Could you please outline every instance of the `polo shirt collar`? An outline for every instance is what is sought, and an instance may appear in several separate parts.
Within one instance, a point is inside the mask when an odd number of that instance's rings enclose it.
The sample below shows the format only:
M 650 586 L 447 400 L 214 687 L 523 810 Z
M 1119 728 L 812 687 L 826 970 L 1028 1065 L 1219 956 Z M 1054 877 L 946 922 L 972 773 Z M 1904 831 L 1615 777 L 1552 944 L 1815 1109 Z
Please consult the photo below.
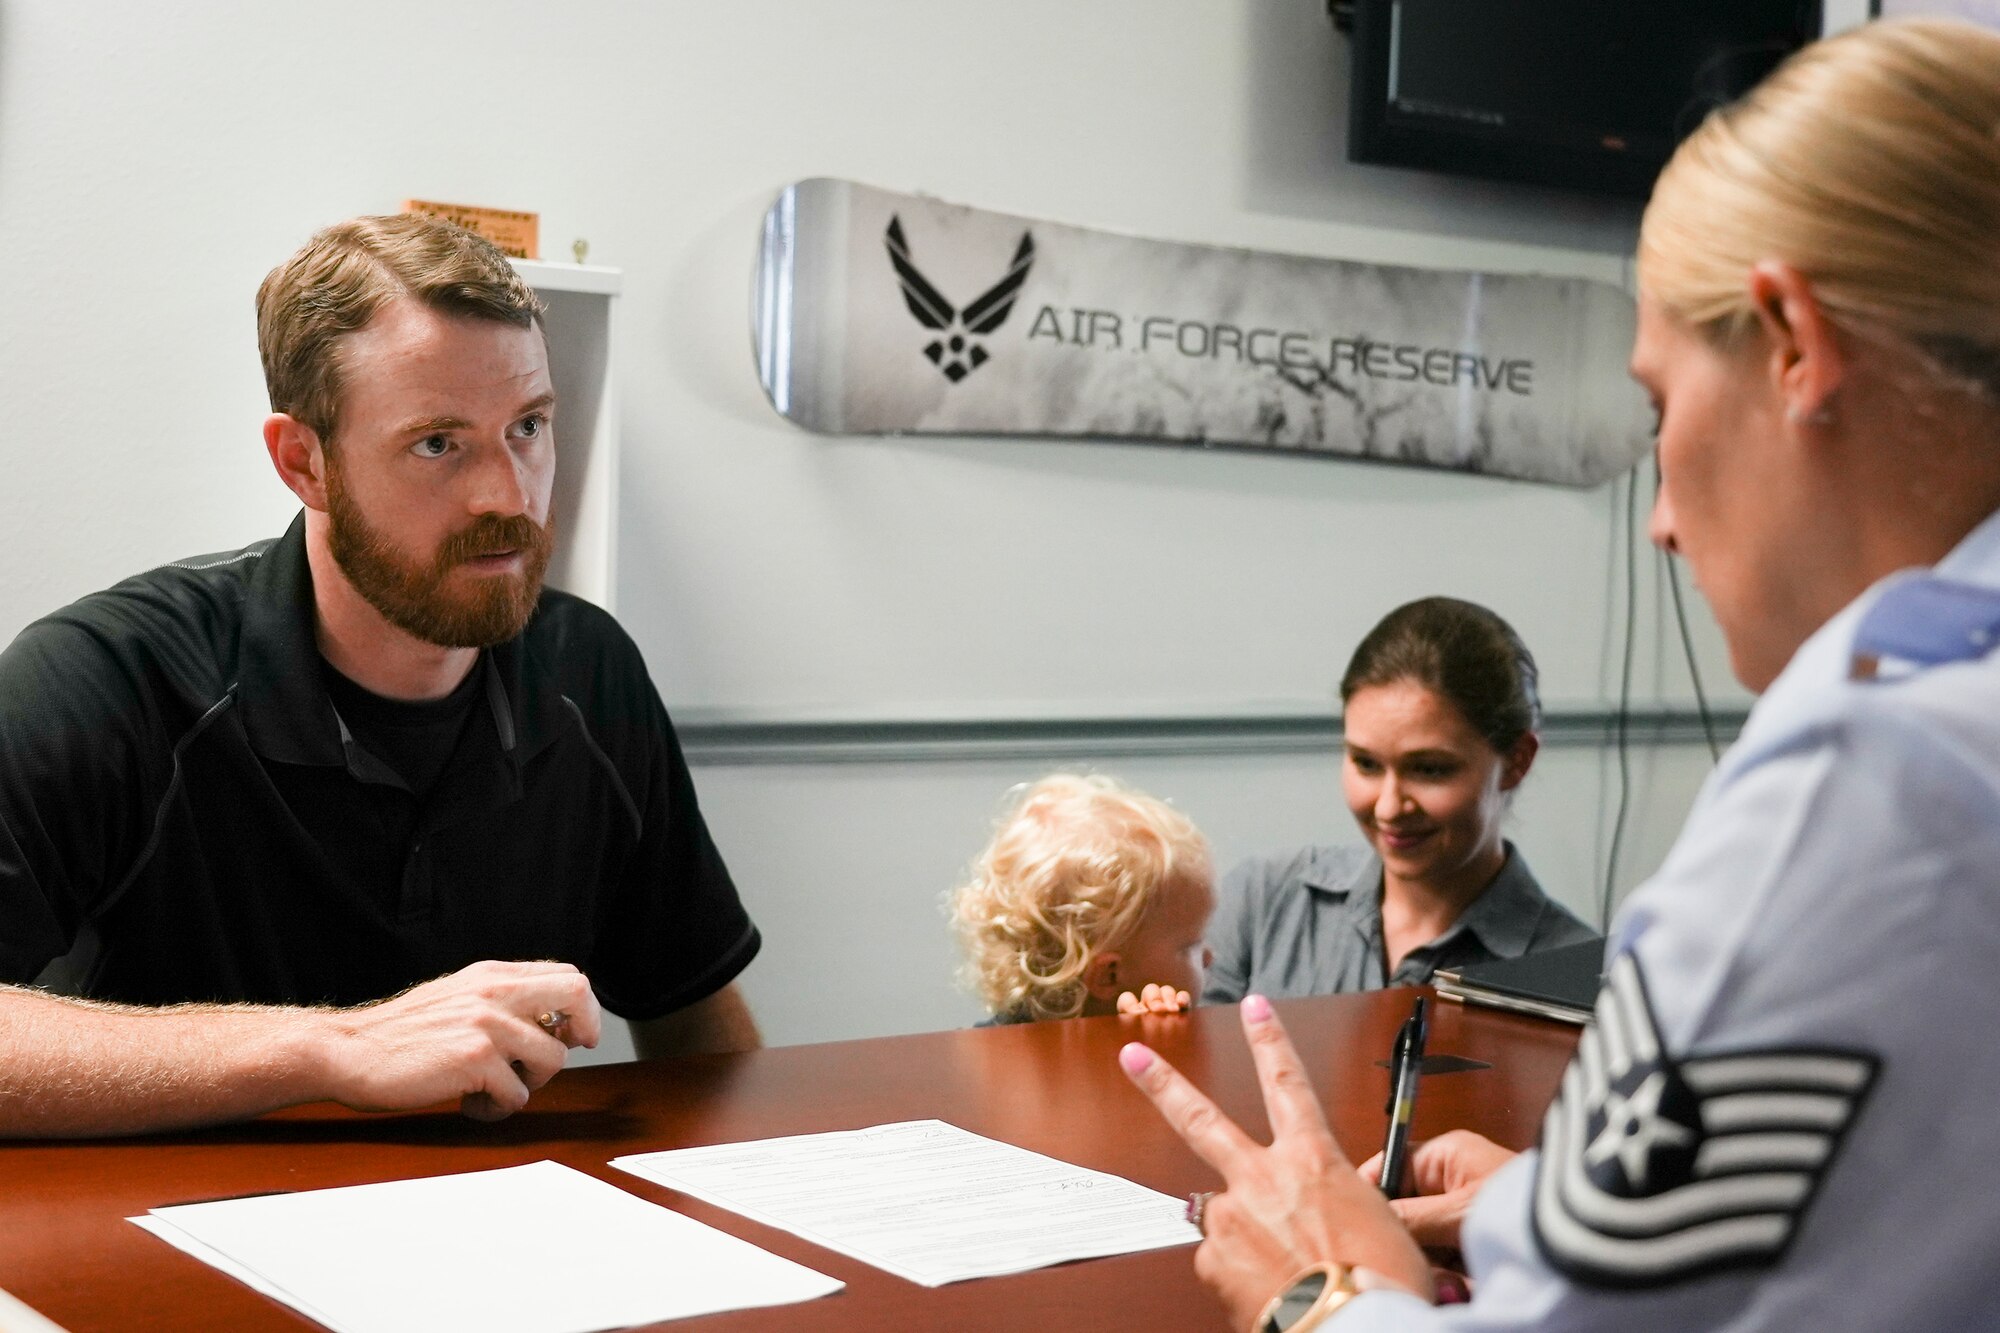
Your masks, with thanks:
M 550 665 L 543 660 L 534 630 L 542 612 L 539 608 L 522 634 L 489 650 L 484 656 L 489 672 L 489 698 L 503 747 L 519 768 L 557 738 L 564 701 Z
M 1543 895 L 1511 841 L 1505 843 L 1506 860 L 1492 883 L 1433 945 L 1443 944 L 1466 930 L 1476 935 L 1488 951 L 1498 958 L 1517 958 L 1526 952 L 1541 914 Z M 1360 923 L 1379 919 L 1379 893 L 1382 871 L 1380 858 L 1371 854 L 1350 859 L 1337 848 L 1316 851 L 1302 877 L 1306 887 L 1342 901 L 1348 915 Z
M 1540 919 L 1544 896 L 1510 841 L 1505 844 L 1506 858 L 1500 871 L 1484 892 L 1467 908 L 1443 939 L 1459 931 L 1471 931 L 1495 958 L 1517 958 L 1526 953 Z
M 250 576 L 238 660 L 237 701 L 250 744 L 263 757 L 281 763 L 343 767 L 351 766 L 342 726 L 324 686 L 323 661 L 317 645 L 312 577 L 305 547 L 305 523 L 302 511 L 283 536 L 267 549 Z M 532 636 L 526 633 L 487 651 L 476 669 L 486 676 L 484 694 L 503 751 L 517 770 L 557 736 L 562 699 L 548 668 L 524 641 Z
M 1366 935 L 1379 928 L 1379 895 L 1383 869 L 1380 859 L 1370 850 L 1342 846 L 1315 848 L 1301 878 L 1307 888 L 1327 896 L 1342 904 L 1344 914 Z
M 305 548 L 305 524 L 303 510 L 283 536 L 269 547 L 251 575 L 244 613 L 237 679 L 237 703 L 250 744 L 263 757 L 278 762 L 302 765 L 344 766 L 346 762 L 338 721 L 325 687 L 315 633 L 312 579 Z

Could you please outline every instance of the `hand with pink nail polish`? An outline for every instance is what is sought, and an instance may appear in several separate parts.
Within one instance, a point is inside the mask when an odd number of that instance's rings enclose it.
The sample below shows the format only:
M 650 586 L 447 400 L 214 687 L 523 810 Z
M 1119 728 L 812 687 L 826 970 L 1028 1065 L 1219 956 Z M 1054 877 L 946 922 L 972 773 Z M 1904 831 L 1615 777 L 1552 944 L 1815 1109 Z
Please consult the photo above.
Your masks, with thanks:
M 1174 1068 L 1142 1044 L 1130 1043 L 1119 1052 L 1120 1065 L 1197 1155 L 1222 1175 L 1226 1188 L 1206 1201 L 1203 1242 L 1194 1255 L 1196 1272 L 1223 1302 L 1235 1327 L 1248 1328 L 1266 1303 L 1304 1267 L 1319 1261 L 1367 1268 L 1378 1283 L 1434 1300 L 1431 1265 L 1379 1190 L 1365 1181 L 1335 1143 L 1304 1067 L 1267 999 L 1252 994 L 1239 1006 L 1274 1135 L 1269 1147 L 1256 1143 Z

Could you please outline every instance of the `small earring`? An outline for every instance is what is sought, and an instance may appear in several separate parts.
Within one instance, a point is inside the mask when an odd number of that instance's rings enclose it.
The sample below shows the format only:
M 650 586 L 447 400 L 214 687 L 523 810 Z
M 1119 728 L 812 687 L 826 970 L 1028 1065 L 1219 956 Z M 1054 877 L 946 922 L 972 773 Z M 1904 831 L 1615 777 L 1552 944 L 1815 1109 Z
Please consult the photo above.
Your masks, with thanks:
M 1834 420 L 1834 414 L 1829 406 L 1823 404 L 1810 413 L 1801 412 L 1796 405 L 1787 407 L 1785 415 L 1787 421 L 1794 425 L 1807 425 L 1824 426 L 1832 424 Z

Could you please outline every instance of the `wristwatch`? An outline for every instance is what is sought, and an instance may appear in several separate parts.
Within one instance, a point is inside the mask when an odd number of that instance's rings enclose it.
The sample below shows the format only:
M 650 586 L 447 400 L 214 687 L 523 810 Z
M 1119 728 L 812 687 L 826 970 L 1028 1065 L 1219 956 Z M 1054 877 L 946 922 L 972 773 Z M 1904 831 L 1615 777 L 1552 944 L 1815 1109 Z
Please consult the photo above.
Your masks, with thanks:
M 1252 1333 L 1305 1333 L 1358 1294 L 1353 1282 L 1351 1266 L 1320 1262 L 1303 1270 L 1263 1308 L 1252 1328 Z

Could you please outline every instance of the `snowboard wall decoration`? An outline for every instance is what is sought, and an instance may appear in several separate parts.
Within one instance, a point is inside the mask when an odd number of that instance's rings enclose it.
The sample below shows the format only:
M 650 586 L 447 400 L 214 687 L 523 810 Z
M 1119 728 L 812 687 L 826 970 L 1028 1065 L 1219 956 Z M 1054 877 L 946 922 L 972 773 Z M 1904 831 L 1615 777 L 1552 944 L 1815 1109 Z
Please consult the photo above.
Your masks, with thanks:
M 1624 370 L 1636 321 L 1632 300 L 1616 286 L 1588 279 L 1427 270 L 1144 239 L 1001 214 L 819 177 L 787 186 L 766 215 L 753 312 L 761 382 L 776 411 L 806 429 L 829 434 L 959 434 L 1124 440 L 1235 447 L 1395 463 L 1578 486 L 1593 486 L 1627 471 L 1650 450 L 1651 412 Z

